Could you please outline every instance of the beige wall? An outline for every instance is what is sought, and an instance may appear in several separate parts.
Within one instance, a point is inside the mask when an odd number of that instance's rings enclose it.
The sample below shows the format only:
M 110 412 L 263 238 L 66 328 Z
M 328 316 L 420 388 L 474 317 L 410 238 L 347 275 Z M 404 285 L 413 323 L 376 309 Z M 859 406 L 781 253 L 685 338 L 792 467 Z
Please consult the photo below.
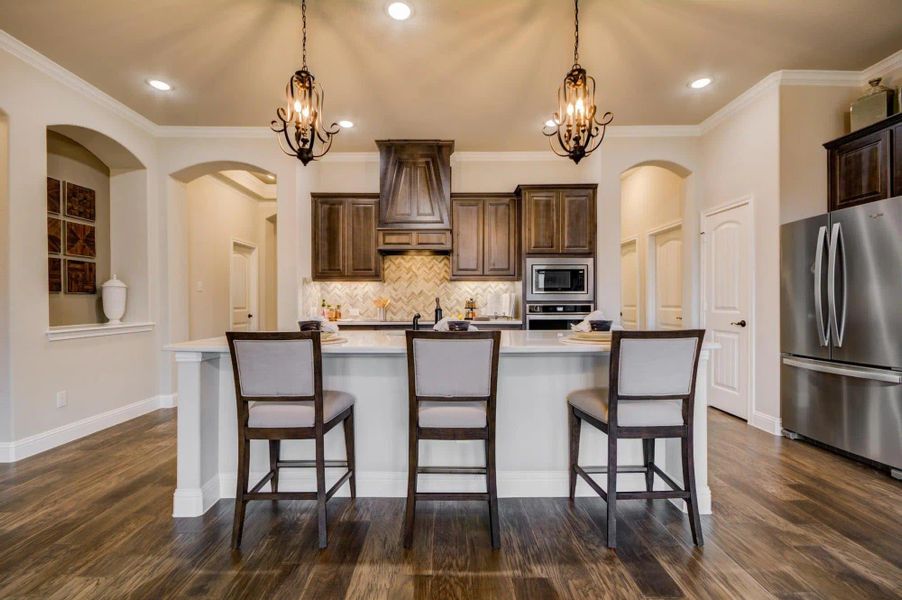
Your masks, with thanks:
M 648 304 L 651 300 L 647 299 L 648 287 L 649 232 L 677 223 L 682 223 L 685 188 L 684 178 L 669 170 L 662 167 L 647 165 L 628 170 L 621 178 L 621 242 L 635 238 L 636 242 L 639 269 L 638 304 L 638 328 L 646 328 Z M 689 248 L 696 241 L 683 239 L 683 248 Z
M 223 335 L 230 325 L 229 302 L 231 249 L 233 240 L 249 243 L 257 247 L 259 265 L 258 308 L 262 329 L 268 321 L 266 291 L 274 289 L 274 281 L 268 284 L 265 278 L 266 270 L 265 222 L 275 211 L 275 202 L 262 202 L 226 183 L 217 176 L 207 175 L 190 182 L 187 189 L 189 296 L 190 300 L 189 317 L 190 339 L 198 339 Z
M 99 323 L 106 321 L 102 308 L 101 295 L 101 284 L 110 278 L 110 184 L 109 169 L 105 164 L 82 145 L 58 133 L 47 131 L 47 175 L 62 181 L 71 182 L 94 190 L 96 206 L 95 235 L 96 253 L 95 257 L 97 293 L 89 295 L 61 293 L 49 293 L 49 312 L 50 326 Z M 62 272 L 65 290 L 65 265 Z M 65 243 L 61 257 L 65 261 Z M 60 215 L 64 222 L 65 230 L 65 215 Z
M 703 168 L 702 207 L 706 209 L 732 203 L 744 198 L 751 198 L 754 246 L 754 314 L 748 316 L 752 330 L 752 367 L 751 374 L 753 404 L 749 413 L 749 422 L 772 432 L 780 416 L 779 362 L 780 358 L 779 337 L 780 312 L 779 307 L 780 145 L 780 96 L 778 87 L 772 87 L 702 136 L 701 151 Z
M 9 268 L 8 233 L 9 219 L 8 136 L 9 130 L 6 115 L 0 110 L 0 443 L 8 443 L 12 438 L 12 418 L 10 396 L 10 368 L 9 291 Z

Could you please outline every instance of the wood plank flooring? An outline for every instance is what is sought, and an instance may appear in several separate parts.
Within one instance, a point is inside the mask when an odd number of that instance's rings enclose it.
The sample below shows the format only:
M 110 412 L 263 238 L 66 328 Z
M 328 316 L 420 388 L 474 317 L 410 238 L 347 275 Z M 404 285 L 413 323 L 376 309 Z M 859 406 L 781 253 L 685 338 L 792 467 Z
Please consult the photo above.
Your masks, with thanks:
M 687 518 L 666 501 L 622 501 L 617 552 L 604 548 L 605 504 L 599 499 L 501 499 L 502 550 L 491 551 L 486 510 L 480 503 L 423 503 L 419 506 L 414 549 L 404 552 L 401 543 L 403 499 L 337 499 L 330 503 L 330 547 L 317 552 L 314 502 L 250 503 L 242 554 L 229 552 L 232 501 L 221 501 L 202 518 L 173 520 L 170 515 L 175 476 L 175 410 L 159 411 L 19 463 L 0 466 L 0 598 L 28 599 L 111 598 L 224 598 L 501 599 L 548 600 L 568 598 L 897 598 L 902 590 L 902 485 L 884 474 L 808 444 L 773 437 L 712 409 L 709 414 L 710 483 L 714 498 L 714 515 L 702 518 L 706 544 L 702 550 L 692 547 Z

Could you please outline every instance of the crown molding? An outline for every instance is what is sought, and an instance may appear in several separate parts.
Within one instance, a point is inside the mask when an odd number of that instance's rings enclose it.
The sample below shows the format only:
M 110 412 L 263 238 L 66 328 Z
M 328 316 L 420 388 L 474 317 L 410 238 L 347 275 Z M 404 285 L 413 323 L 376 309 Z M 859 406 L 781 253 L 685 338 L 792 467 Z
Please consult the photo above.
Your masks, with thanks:
M 357 162 L 369 162 L 378 163 L 379 159 L 379 156 L 377 152 L 331 152 L 317 160 L 324 163 L 334 162 L 338 163 Z
M 32 67 L 73 90 L 80 93 L 105 108 L 122 117 L 142 130 L 152 135 L 156 135 L 158 126 L 154 123 L 139 113 L 63 67 L 6 32 L 0 29 L 0 49 L 5 51 Z
M 696 137 L 700 135 L 701 131 L 699 125 L 637 125 L 613 126 L 608 127 L 605 137 L 616 138 L 650 138 L 673 137 Z
M 902 69 L 902 51 L 901 49 L 888 57 L 861 71 L 859 84 L 862 86 L 866 85 L 868 81 L 877 77 L 882 77 L 894 70 Z
M 858 71 L 803 70 L 786 70 L 776 72 L 780 74 L 780 85 L 798 86 L 853 87 L 857 86 L 861 83 L 862 72 Z
M 531 162 L 554 161 L 560 158 L 549 150 L 543 150 L 541 151 L 458 151 L 453 153 L 451 157 L 451 162 Z
M 782 77 L 782 71 L 777 71 L 767 76 L 754 85 L 707 118 L 699 125 L 702 134 L 708 133 L 730 117 L 743 109 L 768 92 L 779 87 Z

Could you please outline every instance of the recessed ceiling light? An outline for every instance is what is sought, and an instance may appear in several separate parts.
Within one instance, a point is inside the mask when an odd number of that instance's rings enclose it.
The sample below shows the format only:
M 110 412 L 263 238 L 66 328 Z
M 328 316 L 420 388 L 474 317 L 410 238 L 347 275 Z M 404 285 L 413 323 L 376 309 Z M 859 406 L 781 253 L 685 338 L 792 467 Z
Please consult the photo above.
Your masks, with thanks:
M 348 120 L 342 120 L 338 122 L 338 125 L 343 128 L 351 128 L 355 125 L 352 121 Z
M 172 91 L 172 86 L 168 83 L 164 81 L 156 79 L 150 79 L 146 81 L 150 86 L 159 91 Z
M 694 89 L 701 89 L 706 87 L 711 84 L 713 80 L 708 77 L 705 77 L 694 80 L 688 86 Z
M 550 119 L 544 122 L 545 127 L 553 128 L 557 126 L 557 124 L 554 119 Z
M 412 10 L 410 6 L 404 2 L 392 2 L 387 7 L 388 15 L 395 20 L 402 21 L 407 19 L 412 15 Z

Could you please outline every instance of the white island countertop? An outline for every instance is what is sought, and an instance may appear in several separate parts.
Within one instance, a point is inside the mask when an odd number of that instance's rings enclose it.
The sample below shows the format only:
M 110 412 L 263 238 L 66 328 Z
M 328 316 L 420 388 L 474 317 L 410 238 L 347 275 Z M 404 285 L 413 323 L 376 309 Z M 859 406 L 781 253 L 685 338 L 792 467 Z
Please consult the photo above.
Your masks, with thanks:
M 501 355 L 516 354 L 592 354 L 607 353 L 610 349 L 608 345 L 567 343 L 562 340 L 569 332 L 511 330 L 513 331 L 501 331 Z M 406 354 L 404 331 L 342 331 L 338 334 L 347 341 L 334 344 L 322 344 L 323 355 L 359 355 L 370 354 L 379 355 Z M 179 352 L 206 353 L 228 353 L 227 339 L 223 336 L 173 344 L 165 347 L 168 351 Z

